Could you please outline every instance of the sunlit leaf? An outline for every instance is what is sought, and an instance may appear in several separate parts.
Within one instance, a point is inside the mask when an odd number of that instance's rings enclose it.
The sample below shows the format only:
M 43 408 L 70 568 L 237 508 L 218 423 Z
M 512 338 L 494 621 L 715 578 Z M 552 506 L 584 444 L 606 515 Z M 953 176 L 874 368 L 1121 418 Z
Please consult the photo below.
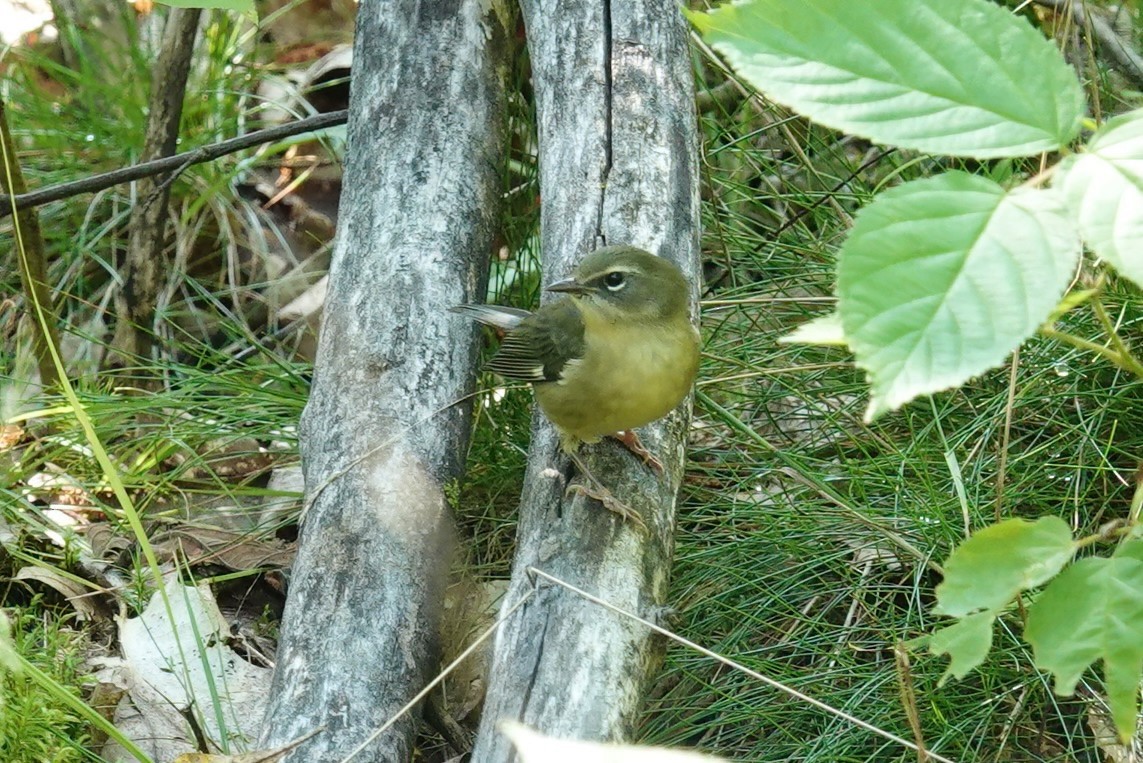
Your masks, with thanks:
M 1043 584 L 1057 574 L 1071 558 L 1076 548 L 1068 524 L 1058 517 L 1047 516 L 1032 522 L 1022 519 L 1011 519 L 983 528 L 957 547 L 944 566 L 944 580 L 936 589 L 938 603 L 934 613 L 961 617 L 983 611 L 1000 610 L 1022 591 Z
M 938 177 L 907 183 L 885 192 L 858 213 L 850 235 L 838 256 L 838 307 L 847 343 L 855 354 L 857 364 L 870 374 L 871 398 L 867 419 L 896 408 L 915 397 L 954 387 L 999 364 L 1043 323 L 1061 299 L 1080 255 L 1080 242 L 1057 194 L 1049 190 L 1019 189 L 1009 192 L 987 179 L 954 171 Z
M 1025 21 L 996 4 L 982 0 L 747 0 L 689 16 L 711 46 L 724 55 L 740 74 L 770 98 L 822 124 L 880 142 L 933 153 L 979 157 L 1023 156 L 1056 149 L 1069 143 L 1078 134 L 1085 106 L 1080 82 L 1055 46 Z
M 1110 120 L 1095 134 L 1082 154 L 1070 157 L 1057 168 L 1055 182 L 1063 191 L 1071 208 L 1076 212 L 1082 238 L 1094 252 L 1137 285 L 1143 287 L 1143 110 L 1136 110 Z
M 1054 674 L 1056 694 L 1071 695 L 1084 672 L 1095 662 L 1101 660 L 1111 714 L 1122 741 L 1126 742 L 1134 732 L 1143 659 L 1143 561 L 1125 555 L 1108 558 L 1089 558 L 1076 562 L 1049 585 L 1029 608 L 1024 638 L 1032 645 L 1037 666 Z

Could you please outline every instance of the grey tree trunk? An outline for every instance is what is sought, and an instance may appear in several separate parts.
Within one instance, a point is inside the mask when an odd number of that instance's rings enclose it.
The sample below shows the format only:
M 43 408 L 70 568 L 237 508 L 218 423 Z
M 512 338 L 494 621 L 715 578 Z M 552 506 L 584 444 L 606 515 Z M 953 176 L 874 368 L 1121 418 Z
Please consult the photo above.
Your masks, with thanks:
M 698 284 L 699 249 L 698 141 L 687 27 L 674 0 L 633 0 L 617 4 L 596 0 L 523 0 L 538 112 L 545 281 L 566 275 L 583 255 L 600 244 L 635 244 L 679 263 L 694 284 Z M 534 566 L 645 617 L 656 618 L 665 603 L 672 550 L 675 500 L 683 473 L 684 443 L 690 404 L 643 432 L 644 443 L 664 461 L 666 474 L 658 477 L 616 444 L 606 442 L 586 449 L 586 460 L 616 496 L 641 512 L 651 530 L 646 537 L 591 500 L 564 498 L 567 460 L 558 454 L 554 431 L 542 418 L 535 423 L 520 517 L 518 549 L 506 602 L 515 602 L 532 584 L 527 570 Z M 551 735 L 594 740 L 629 739 L 652 671 L 664 647 L 645 629 L 580 599 L 561 588 L 541 586 L 536 595 L 499 628 L 474 762 L 498 763 L 514 757 L 506 740 L 494 730 L 498 721 L 510 717 Z
M 482 297 L 501 190 L 504 86 L 514 21 L 504 0 L 398 0 L 388 3 L 362 2 L 357 22 L 344 192 L 312 390 L 300 427 L 307 504 L 287 605 L 262 747 L 281 745 L 323 725 L 327 729 L 296 749 L 286 760 L 313 763 L 341 761 L 430 680 L 437 667 L 437 623 L 450 563 L 454 528 L 444 489 L 461 474 L 469 430 L 468 404 L 478 347 L 472 326 L 446 308 Z M 370 744 L 354 761 L 405 761 L 411 754 L 417 721 L 409 714 Z

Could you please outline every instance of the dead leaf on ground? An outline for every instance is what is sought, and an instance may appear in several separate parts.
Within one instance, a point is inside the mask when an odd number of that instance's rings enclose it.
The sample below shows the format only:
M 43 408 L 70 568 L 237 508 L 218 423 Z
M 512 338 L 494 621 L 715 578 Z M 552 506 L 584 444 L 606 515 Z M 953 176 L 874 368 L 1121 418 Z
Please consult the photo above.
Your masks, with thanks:
M 6 451 L 16 446 L 23 440 L 25 429 L 17 424 L 2 424 L 0 427 L 0 451 Z
M 281 568 L 291 566 L 296 554 L 296 546 L 277 539 L 260 540 L 247 533 L 233 530 L 182 525 L 155 534 L 151 541 L 160 562 L 184 561 L 189 565 L 216 564 L 233 571 L 244 571 L 262 568 Z
M 229 625 L 219 611 L 209 586 L 186 587 L 173 578 L 164 589 L 171 608 L 169 613 L 160 593 L 153 596 L 142 616 L 120 621 L 119 643 L 123 654 L 117 678 L 129 687 L 117 710 L 114 724 L 153 759 L 166 763 L 195 748 L 198 735 L 220 750 L 223 733 L 230 748 L 241 750 L 257 737 L 270 686 L 271 670 L 250 664 L 229 647 Z M 128 754 L 112 740 L 101 753 L 109 760 L 129 760 Z M 220 727 L 219 717 L 225 719 L 225 730 Z
M 97 620 L 101 614 L 96 601 L 86 587 L 65 575 L 58 570 L 50 567 L 30 566 L 25 566 L 16 573 L 14 579 L 20 581 L 33 581 L 44 584 L 57 592 L 67 600 L 74 608 L 80 621 Z
M 312 737 L 324 730 L 323 726 L 285 745 L 271 750 L 255 751 L 233 755 L 217 755 L 201 753 L 187 753 L 176 758 L 172 763 L 276 763 L 281 760 L 284 755 Z

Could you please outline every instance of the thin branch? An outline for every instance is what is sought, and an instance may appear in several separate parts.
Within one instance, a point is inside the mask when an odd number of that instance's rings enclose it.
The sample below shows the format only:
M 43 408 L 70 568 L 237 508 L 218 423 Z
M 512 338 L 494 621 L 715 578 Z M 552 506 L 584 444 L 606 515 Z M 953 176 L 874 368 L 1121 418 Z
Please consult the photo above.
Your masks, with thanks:
M 1114 349 L 1123 360 L 1126 368 L 1134 373 L 1138 378 L 1143 379 L 1143 366 L 1123 340 L 1116 325 L 1111 320 L 1097 293 L 1090 303 L 1097 317 L 1108 336 Z
M 207 162 L 245 149 L 299 135 L 345 124 L 348 116 L 347 109 L 309 117 L 279 126 L 264 129 L 181 153 L 92 176 L 79 180 L 55 185 L 34 191 L 0 199 L 0 219 L 11 215 L 13 209 L 27 210 L 49 203 L 81 194 L 101 191 L 114 186 L 171 171 L 180 172 L 191 166 Z

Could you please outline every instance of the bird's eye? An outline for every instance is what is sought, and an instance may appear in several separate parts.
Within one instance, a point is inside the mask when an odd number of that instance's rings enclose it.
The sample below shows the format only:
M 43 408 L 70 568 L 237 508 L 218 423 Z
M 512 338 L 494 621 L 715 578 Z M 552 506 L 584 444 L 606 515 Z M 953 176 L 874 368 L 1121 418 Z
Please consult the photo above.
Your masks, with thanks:
M 625 285 L 625 275 L 621 272 L 609 272 L 604 278 L 604 283 L 610 291 L 617 291 Z

